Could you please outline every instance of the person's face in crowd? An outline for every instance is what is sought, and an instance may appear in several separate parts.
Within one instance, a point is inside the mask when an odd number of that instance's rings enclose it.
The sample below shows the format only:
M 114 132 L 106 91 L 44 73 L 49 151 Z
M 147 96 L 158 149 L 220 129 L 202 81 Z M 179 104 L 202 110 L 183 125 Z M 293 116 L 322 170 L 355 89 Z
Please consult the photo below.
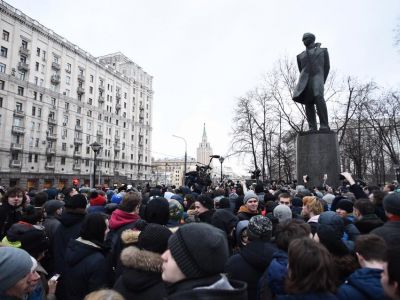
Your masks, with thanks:
M 368 197 L 371 202 L 373 202 L 374 198 L 373 193 L 370 193 Z
M 40 278 L 39 274 L 35 271 L 28 273 L 25 277 L 20 280 L 12 287 L 6 291 L 6 295 L 13 296 L 21 298 L 26 294 L 32 292 L 36 287 L 40 279 Z
M 207 211 L 208 211 L 208 209 L 202 205 L 199 201 L 196 201 L 195 204 L 195 213 L 198 215 L 203 213 Z
M 247 228 L 243 230 L 240 235 L 241 243 L 244 247 L 245 246 L 248 244 L 248 237 Z
M 387 267 L 387 262 L 386 264 L 385 262 L 383 271 L 381 274 L 381 283 L 384 290 L 385 295 L 390 299 L 400 299 L 400 295 L 397 292 L 399 286 L 397 282 L 392 282 L 392 284 L 389 280 L 389 277 Z
M 57 208 L 55 215 L 57 216 L 61 216 L 63 211 L 63 207 L 62 207 L 58 209 Z
M 11 195 L 8 197 L 8 201 L 9 205 L 14 206 L 20 206 L 22 204 L 23 200 L 23 194 L 21 193 L 19 193 L 15 195 Z
M 245 207 L 247 207 L 250 212 L 257 212 L 258 206 L 258 199 L 252 198 L 250 199 L 246 202 Z
M 171 283 L 174 283 L 182 280 L 186 278 L 186 277 L 182 272 L 178 266 L 176 262 L 172 256 L 170 250 L 168 249 L 162 254 L 161 258 L 163 259 L 162 270 L 162 277 L 163 281 Z
M 391 191 L 388 185 L 385 185 L 383 189 L 383 192 L 387 193 Z
M 279 204 L 289 206 L 290 208 L 291 204 L 291 199 L 289 198 L 280 198 L 279 200 Z
M 354 207 L 353 210 L 353 215 L 358 219 L 362 218 L 361 217 L 361 215 L 358 209 Z
M 340 217 L 345 218 L 349 215 L 348 214 L 345 210 L 338 208 L 337 207 L 336 212 Z
M 303 205 L 301 215 L 307 217 L 309 217 L 310 213 L 310 212 L 309 208 L 305 205 Z

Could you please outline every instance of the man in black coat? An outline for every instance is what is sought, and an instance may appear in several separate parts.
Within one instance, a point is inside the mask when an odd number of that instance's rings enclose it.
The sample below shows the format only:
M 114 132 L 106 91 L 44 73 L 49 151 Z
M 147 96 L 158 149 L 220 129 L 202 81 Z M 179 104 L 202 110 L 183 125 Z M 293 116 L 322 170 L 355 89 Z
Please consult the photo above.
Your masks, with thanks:
M 388 245 L 389 246 L 400 246 L 400 192 L 395 192 L 390 194 L 386 195 L 383 201 L 383 205 L 388 221 L 382 226 L 371 231 L 372 234 L 375 234 L 384 238 Z
M 247 231 L 249 242 L 239 253 L 234 255 L 229 258 L 225 267 L 225 272 L 233 279 L 243 281 L 247 283 L 248 300 L 256 299 L 258 282 L 266 268 L 268 267 L 273 257 L 273 255 L 278 249 L 270 241 L 272 234 L 272 223 L 268 218 L 258 214 L 250 219 Z

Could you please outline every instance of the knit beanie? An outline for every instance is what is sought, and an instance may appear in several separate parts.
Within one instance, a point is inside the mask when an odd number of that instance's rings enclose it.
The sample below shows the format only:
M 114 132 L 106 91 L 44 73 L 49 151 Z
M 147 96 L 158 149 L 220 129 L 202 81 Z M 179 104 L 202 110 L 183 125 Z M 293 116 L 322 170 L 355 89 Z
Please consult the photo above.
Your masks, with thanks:
M 284 205 L 280 204 L 274 208 L 273 213 L 274 217 L 278 218 L 280 223 L 284 222 L 286 220 L 292 219 L 292 212 L 290 208 L 286 205 Z
M 52 215 L 60 208 L 65 206 L 65 202 L 64 201 L 56 200 L 48 200 L 43 206 L 44 210 L 46 211 L 47 215 Z
M 269 218 L 261 215 L 257 215 L 252 217 L 249 221 L 248 228 L 248 234 L 250 234 L 253 238 L 262 239 L 268 238 L 271 237 L 273 226 L 272 222 Z
M 98 193 L 96 197 L 90 197 L 90 198 L 89 202 L 91 206 L 104 206 L 106 203 L 106 198 L 103 196 L 99 194 Z
M 168 245 L 168 241 L 172 233 L 168 228 L 159 224 L 148 224 L 141 232 L 138 238 L 138 242 L 137 246 L 142 249 L 162 254 L 167 249 Z
M 179 201 L 173 199 L 169 199 L 171 200 L 168 200 L 169 206 L 169 220 L 173 221 L 178 222 L 183 218 L 184 209 L 182 205 Z
M 150 200 L 149 200 L 146 205 L 144 215 L 144 219 L 149 223 L 156 223 L 161 225 L 165 225 L 168 223 L 169 217 L 169 205 L 168 200 L 162 197 L 155 197 Z
M 211 225 L 213 225 L 218 228 L 222 230 L 228 235 L 230 234 L 232 230 L 236 225 L 239 221 L 238 217 L 231 212 L 230 210 L 224 209 L 217 209 L 214 213 L 211 219 Z
M 246 204 L 248 200 L 253 199 L 253 198 L 257 200 L 258 202 L 258 197 L 253 191 L 250 191 L 246 192 L 243 199 L 243 203 Z
M 2 295 L 10 288 L 14 286 L 17 282 L 23 278 L 29 273 L 33 271 L 33 268 L 36 262 L 36 260 L 30 256 L 27 252 L 21 249 L 10 247 L 0 247 L 0 295 Z
M 349 200 L 345 199 L 343 199 L 339 201 L 336 206 L 336 209 L 340 209 L 344 210 L 348 213 L 352 213 L 353 211 L 353 202 Z
M 211 225 L 204 223 L 189 223 L 179 228 L 170 238 L 168 242 L 168 247 L 179 268 L 188 279 L 195 278 L 206 277 L 222 273 L 229 256 L 228 244 L 225 232 Z
M 82 194 L 77 194 L 73 196 L 65 201 L 65 207 L 74 209 L 75 208 L 81 208 L 85 209 L 87 205 L 87 201 L 85 196 Z
M 214 208 L 214 202 L 212 198 L 206 195 L 201 195 L 195 200 L 197 201 L 203 205 L 206 208 L 210 210 Z
M 398 192 L 394 192 L 385 196 L 383 202 L 383 206 L 385 211 L 392 214 L 399 216 L 400 216 L 400 193 Z

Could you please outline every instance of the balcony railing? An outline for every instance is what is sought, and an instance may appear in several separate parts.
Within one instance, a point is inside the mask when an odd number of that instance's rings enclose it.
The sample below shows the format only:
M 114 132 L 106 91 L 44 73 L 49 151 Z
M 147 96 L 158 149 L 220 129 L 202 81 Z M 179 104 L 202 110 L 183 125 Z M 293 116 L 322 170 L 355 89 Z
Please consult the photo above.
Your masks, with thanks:
M 120 100 L 121 99 L 121 95 L 122 94 L 118 93 L 116 95 L 116 100 Z
M 12 133 L 17 134 L 24 134 L 25 132 L 25 131 L 24 127 L 14 125 L 13 127 L 12 125 Z
M 25 72 L 28 72 L 29 70 L 29 65 L 27 63 L 23 62 L 19 62 L 18 65 L 18 70 Z
M 74 143 L 77 144 L 82 144 L 83 140 L 81 137 L 75 137 L 74 139 Z
M 79 152 L 74 152 L 73 156 L 76 158 L 81 158 L 82 156 L 83 155 Z
M 47 169 L 55 169 L 55 163 L 53 162 L 46 162 L 45 167 Z
M 116 103 L 115 107 L 117 110 L 121 109 L 122 105 L 121 107 L 121 103 Z
M 23 55 L 28 56 L 30 52 L 29 51 L 28 49 L 22 46 L 21 46 L 19 50 L 19 53 Z
M 50 117 L 48 119 L 48 124 L 53 125 L 57 125 L 57 122 L 54 118 Z
M 82 126 L 77 124 L 76 126 L 75 124 L 75 130 L 78 131 L 82 131 Z
M 49 147 L 47 148 L 46 149 L 46 154 L 49 155 L 55 155 L 56 151 L 55 148 Z
M 10 167 L 15 168 L 21 168 L 22 166 L 22 161 L 20 160 L 11 160 L 10 165 Z
M 60 75 L 54 74 L 56 75 L 52 75 L 51 78 L 51 82 L 56 85 L 58 85 L 60 82 Z
M 85 89 L 82 87 L 78 87 L 77 89 L 77 93 L 80 95 L 84 94 L 85 93 Z
M 56 62 L 52 62 L 52 68 L 55 70 L 59 71 L 61 68 L 60 64 Z
M 73 170 L 81 170 L 81 164 L 74 164 L 73 166 Z
M 78 74 L 78 81 L 83 82 L 85 81 L 85 76 L 82 74 Z
M 23 145 L 18 143 L 12 143 L 11 146 L 11 150 L 16 151 L 22 151 L 23 149 Z
M 55 133 L 47 133 L 47 137 L 46 135 L 47 140 L 51 140 L 53 141 L 57 140 L 57 134 Z
M 101 93 L 105 91 L 105 89 L 104 85 L 99 85 L 99 87 L 98 88 Z
M 15 109 L 14 112 L 14 116 L 17 117 L 21 118 L 25 117 L 24 111 L 20 109 Z
M 99 96 L 98 101 L 100 103 L 104 103 L 104 97 L 103 96 Z
M 97 136 L 103 136 L 103 131 L 101 130 L 97 130 Z
M 114 150 L 118 150 L 117 151 L 121 150 L 121 145 L 119 143 L 115 143 L 114 146 Z

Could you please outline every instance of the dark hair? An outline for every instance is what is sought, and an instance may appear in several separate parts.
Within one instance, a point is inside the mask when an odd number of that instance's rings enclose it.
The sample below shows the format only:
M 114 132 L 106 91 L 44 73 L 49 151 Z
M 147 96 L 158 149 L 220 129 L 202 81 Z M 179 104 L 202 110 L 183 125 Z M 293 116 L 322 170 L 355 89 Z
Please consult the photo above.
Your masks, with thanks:
M 91 191 L 90 194 L 89 198 L 92 199 L 96 198 L 97 196 L 98 198 L 99 193 L 96 191 Z
M 283 198 L 290 198 L 290 202 L 291 200 L 292 202 L 293 198 L 289 193 L 282 192 L 284 193 L 280 193 L 278 197 L 278 199 Z
M 49 198 L 47 193 L 45 192 L 38 192 L 34 197 L 34 203 L 36 207 L 41 207 L 48 199 Z
M 289 267 L 288 276 L 286 280 L 286 291 L 290 294 L 300 294 L 312 292 L 330 292 L 334 293 L 336 289 L 336 269 L 332 257 L 326 248 L 322 245 L 309 238 L 302 238 L 300 239 L 296 239 L 291 242 L 288 251 L 288 261 Z
M 364 235 L 360 235 L 355 242 L 355 247 L 354 251 L 359 254 L 363 256 L 366 261 L 386 261 L 387 257 L 386 253 L 387 249 L 386 243 L 384 239 L 374 234 L 368 234 Z
M 21 205 L 23 206 L 26 202 L 26 197 L 25 192 L 22 188 L 18 187 L 13 187 L 7 191 L 2 199 L 2 202 L 3 204 L 8 203 L 8 199 L 9 197 L 13 197 L 19 194 L 22 194 L 23 196 L 23 200 Z
M 230 208 L 230 203 L 229 199 L 230 198 L 224 197 L 220 199 L 219 204 L 219 208 L 221 209 L 226 208 Z
M 288 248 L 291 241 L 297 238 L 309 237 L 311 230 L 310 225 L 301 220 L 297 219 L 290 219 L 277 225 L 275 233 L 276 239 L 276 244 L 278 248 L 286 252 L 288 251 Z
M 383 199 L 386 195 L 386 193 L 380 190 L 375 190 L 371 193 L 373 194 L 373 198 L 372 203 L 379 206 L 383 205 Z
M 23 212 L 21 216 L 21 221 L 23 221 L 30 224 L 35 225 L 39 222 L 43 221 L 43 212 L 42 208 L 36 208 L 32 205 L 29 205 L 23 209 Z
M 387 184 L 386 186 L 388 187 L 389 191 L 394 191 L 396 187 L 394 184 Z
M 127 192 L 124 197 L 120 204 L 119 209 L 126 212 L 133 212 L 137 207 L 137 206 L 141 204 L 142 198 L 140 193 L 138 192 L 137 192 L 129 191 L 131 192 Z
M 255 192 L 256 194 L 264 192 L 264 187 L 262 183 L 257 183 L 255 187 Z
M 368 199 L 359 199 L 355 201 L 354 206 L 360 213 L 363 216 L 376 213 L 375 212 L 375 207 L 373 203 Z
M 81 238 L 92 242 L 96 244 L 103 244 L 105 236 L 105 232 L 107 227 L 105 220 L 106 220 L 106 215 L 101 213 L 93 213 L 91 214 L 87 214 L 84 219 L 82 223 L 80 234 Z
M 190 208 L 192 204 L 196 201 L 196 196 L 193 194 L 187 194 L 184 196 L 184 200 L 186 200 L 187 204 L 185 208 L 184 206 L 185 211 Z
M 399 257 L 400 250 L 400 246 L 394 246 L 396 247 L 389 248 L 387 254 L 387 267 L 389 283 L 393 284 L 395 282 L 400 283 L 400 255 Z M 400 294 L 400 286 L 399 284 L 396 292 L 398 293 L 396 294 Z

